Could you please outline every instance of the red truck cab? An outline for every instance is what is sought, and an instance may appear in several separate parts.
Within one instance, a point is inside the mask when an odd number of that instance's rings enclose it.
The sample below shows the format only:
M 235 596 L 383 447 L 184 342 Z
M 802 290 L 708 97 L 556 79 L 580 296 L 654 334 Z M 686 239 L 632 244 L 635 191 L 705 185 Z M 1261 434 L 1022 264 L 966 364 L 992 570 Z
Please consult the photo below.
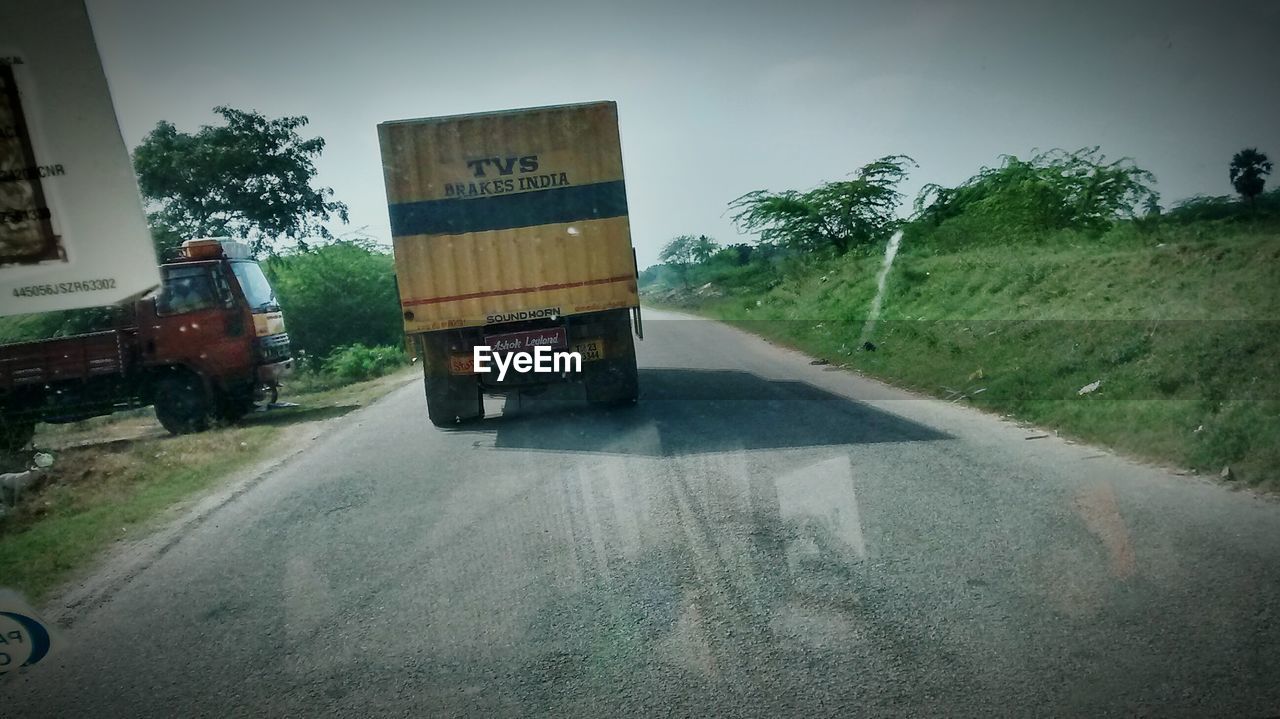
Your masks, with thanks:
M 153 405 L 159 422 L 173 434 L 204 430 L 214 421 L 235 421 L 250 411 L 257 402 L 274 395 L 282 379 L 292 370 L 292 359 L 283 316 L 267 278 L 245 244 L 229 240 L 208 238 L 184 241 L 177 258 L 161 266 L 162 285 L 136 300 L 118 307 L 116 327 L 109 331 L 0 346 L 0 446 L 15 449 L 30 441 L 36 422 L 70 422 L 134 407 Z

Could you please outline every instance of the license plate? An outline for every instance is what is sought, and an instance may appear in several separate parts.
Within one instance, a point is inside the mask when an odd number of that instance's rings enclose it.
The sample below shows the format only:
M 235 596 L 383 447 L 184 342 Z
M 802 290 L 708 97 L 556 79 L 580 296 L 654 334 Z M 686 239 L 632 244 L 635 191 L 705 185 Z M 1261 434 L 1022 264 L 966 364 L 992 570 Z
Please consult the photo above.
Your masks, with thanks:
M 474 374 L 473 355 L 451 355 L 449 359 L 449 371 L 451 374 L 460 375 Z
M 567 333 L 564 326 L 540 330 L 535 330 L 486 336 L 483 342 L 495 352 L 532 352 L 537 346 L 543 346 L 549 349 L 564 349 L 567 345 Z
M 579 341 L 573 346 L 572 350 L 580 353 L 584 362 L 597 361 L 604 358 L 604 343 L 602 339 L 590 339 Z

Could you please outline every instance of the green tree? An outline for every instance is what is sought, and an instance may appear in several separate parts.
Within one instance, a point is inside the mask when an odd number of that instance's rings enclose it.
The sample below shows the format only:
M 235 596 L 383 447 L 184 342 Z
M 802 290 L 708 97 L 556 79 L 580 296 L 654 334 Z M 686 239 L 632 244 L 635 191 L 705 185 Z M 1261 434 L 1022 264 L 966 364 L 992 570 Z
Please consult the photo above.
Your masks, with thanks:
M 736 243 L 725 249 L 732 251 L 734 258 L 734 264 L 739 265 L 746 265 L 751 259 L 755 248 L 751 245 L 746 243 Z
M 346 205 L 333 199 L 333 189 L 312 187 L 316 169 L 314 163 L 326 144 L 322 137 L 302 138 L 297 131 L 309 123 L 305 115 L 269 119 L 260 113 L 221 106 L 214 108 L 225 124 L 204 126 L 194 133 L 180 132 L 168 121 L 160 121 L 134 151 L 134 164 L 158 251 L 163 256 L 184 239 L 202 236 L 228 236 L 247 240 L 258 254 L 271 248 L 279 238 L 292 238 L 305 248 L 307 237 L 333 238 L 323 223 L 335 216 L 345 223 L 349 217 Z
M 707 262 L 715 253 L 719 249 L 719 245 L 712 239 L 704 235 L 699 235 L 690 248 L 690 253 L 694 262 L 700 264 Z
M 304 250 L 298 249 L 272 257 L 264 265 L 286 317 L 287 327 L 293 345 L 316 359 L 326 358 L 338 347 L 360 344 L 370 347 L 403 344 L 403 334 L 392 254 L 366 240 L 338 240 Z
M 672 269 L 686 288 L 688 287 L 688 272 L 691 266 L 696 263 L 695 254 L 695 249 L 699 244 L 698 238 L 692 235 L 681 235 L 673 239 L 664 246 L 659 254 L 659 261 Z
M 851 249 L 872 246 L 888 237 L 899 223 L 895 213 L 903 198 L 896 188 L 907 176 L 907 166 L 917 166 L 912 159 L 904 155 L 889 155 L 863 166 L 848 180 L 827 183 L 807 192 L 790 190 L 777 193 L 759 190 L 745 194 L 730 203 L 735 224 L 743 233 L 758 233 L 761 243 L 781 245 L 804 251 L 829 249 L 841 255 Z
M 984 168 L 957 187 L 947 188 L 934 184 L 924 186 L 915 200 L 915 217 L 919 225 L 936 227 L 955 218 L 963 218 L 974 231 L 1002 237 L 1020 233 L 1072 229 L 1100 231 L 1110 227 L 1117 219 L 1134 217 L 1136 207 L 1158 207 L 1158 196 L 1153 189 L 1155 177 L 1126 158 L 1109 162 L 1096 146 L 1071 152 L 1058 149 L 1036 154 L 1026 161 L 1011 155 L 1002 156 L 1000 166 Z
M 1268 157 L 1254 148 L 1248 148 L 1236 153 L 1232 158 L 1229 169 L 1230 182 L 1242 198 L 1252 204 L 1255 200 L 1264 190 L 1266 178 L 1271 172 L 1273 168 L 1272 164 Z

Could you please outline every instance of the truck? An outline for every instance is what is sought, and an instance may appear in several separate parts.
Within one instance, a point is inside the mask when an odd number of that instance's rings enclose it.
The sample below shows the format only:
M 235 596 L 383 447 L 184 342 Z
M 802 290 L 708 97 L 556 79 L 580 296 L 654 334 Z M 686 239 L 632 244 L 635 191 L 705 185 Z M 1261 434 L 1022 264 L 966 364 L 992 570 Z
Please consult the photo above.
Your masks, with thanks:
M 160 267 L 161 285 L 113 308 L 112 329 L 70 336 L 0 345 L 0 448 L 13 452 L 31 442 L 37 422 L 66 423 L 151 404 L 161 425 L 174 435 L 205 430 L 215 421 L 235 422 L 253 409 L 256 403 L 275 395 L 282 380 L 292 371 L 293 361 L 283 315 L 267 277 L 244 243 L 222 238 L 202 238 L 184 241 L 174 259 Z
M 610 405 L 634 405 L 639 394 L 635 339 L 643 338 L 636 259 L 631 240 L 616 102 L 596 102 L 383 122 L 377 125 L 404 331 L 422 363 L 428 417 L 440 428 L 484 418 L 484 395 L 536 394 L 557 383 L 579 384 L 589 402 Z M 477 367 L 475 347 L 484 345 L 496 355 L 540 347 L 576 354 L 582 360 L 572 370 L 500 372 L 494 364 Z

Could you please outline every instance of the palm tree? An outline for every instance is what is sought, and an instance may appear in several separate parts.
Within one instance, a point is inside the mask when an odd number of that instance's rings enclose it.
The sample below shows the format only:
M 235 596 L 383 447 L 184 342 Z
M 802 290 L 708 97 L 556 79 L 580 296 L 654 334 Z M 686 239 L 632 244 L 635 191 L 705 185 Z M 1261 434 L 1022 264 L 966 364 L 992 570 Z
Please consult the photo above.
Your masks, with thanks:
M 1266 176 L 1270 174 L 1273 166 L 1268 157 L 1254 148 L 1248 148 L 1236 153 L 1231 160 L 1229 171 L 1230 179 L 1234 187 L 1241 197 L 1252 204 L 1255 198 L 1263 192 Z
M 701 235 L 691 244 L 690 251 L 694 262 L 699 263 L 703 263 L 710 259 L 719 247 L 715 241 L 705 235 Z

